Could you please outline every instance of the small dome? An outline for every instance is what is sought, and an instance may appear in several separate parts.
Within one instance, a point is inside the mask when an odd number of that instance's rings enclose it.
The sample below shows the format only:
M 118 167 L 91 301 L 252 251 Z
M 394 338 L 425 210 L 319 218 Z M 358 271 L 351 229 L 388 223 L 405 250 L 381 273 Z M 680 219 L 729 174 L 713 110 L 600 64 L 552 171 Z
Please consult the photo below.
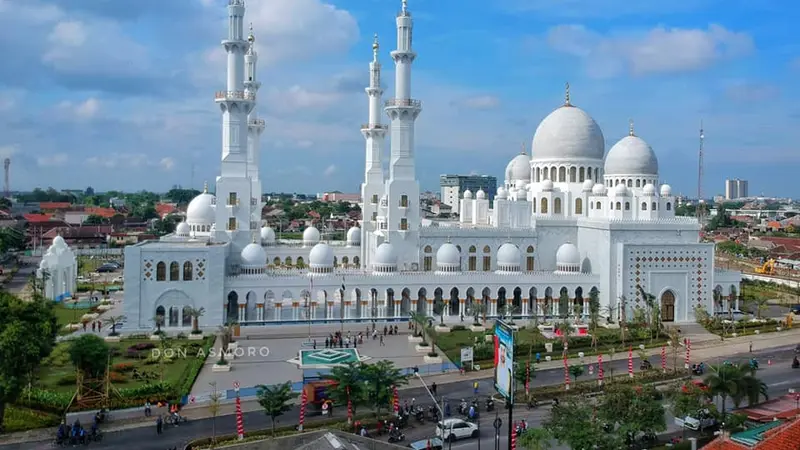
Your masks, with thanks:
M 629 191 L 625 184 L 620 183 L 614 187 L 614 194 L 617 196 L 627 196 L 629 193 Z
M 521 253 L 519 249 L 516 245 L 509 243 L 505 243 L 497 250 L 497 261 L 499 270 L 504 271 L 515 271 L 520 269 L 521 259 Z
M 320 232 L 316 227 L 312 226 L 305 229 L 303 233 L 303 244 L 306 246 L 317 244 L 320 240 Z
M 589 159 L 602 160 L 605 152 L 605 139 L 599 126 L 590 115 L 580 108 L 570 105 L 566 105 L 557 109 L 550 114 L 540 123 L 535 132 L 532 143 L 532 160 L 552 160 L 565 161 L 577 159 Z
M 347 245 L 354 246 L 360 245 L 361 241 L 361 231 L 359 227 L 355 226 L 349 229 L 347 233 L 346 242 L 347 240 Z
M 515 181 L 530 181 L 531 175 L 530 157 L 526 154 L 522 153 L 513 158 L 507 165 L 505 173 L 506 181 L 510 182 Z
M 655 186 L 651 183 L 647 183 L 643 188 L 643 193 L 644 195 L 653 196 L 656 194 L 656 190 Z
M 472 192 L 468 189 L 464 191 L 463 198 L 466 199 L 471 199 L 473 196 Z
M 482 200 L 486 198 L 486 194 L 481 188 L 476 194 L 476 198 L 480 200 Z
M 59 248 L 67 247 L 67 245 L 65 241 L 62 236 L 58 235 L 53 239 L 52 244 L 52 246 Z
M 266 253 L 260 245 L 255 243 L 249 243 L 241 252 L 241 263 L 244 268 L 263 268 L 266 264 Z
M 275 242 L 275 238 L 276 238 L 274 230 L 268 226 L 263 226 L 260 231 L 260 235 L 262 244 L 271 243 Z
M 580 253 L 577 247 L 573 244 L 569 243 L 565 243 L 559 247 L 556 256 L 557 271 L 566 272 L 575 272 L 579 271 L 581 260 Z
M 334 261 L 334 253 L 330 246 L 324 243 L 317 243 L 311 250 L 309 254 L 309 267 L 315 272 L 321 272 L 330 271 L 333 269 Z
M 175 229 L 175 234 L 178 236 L 183 236 L 181 237 L 189 236 L 190 232 L 190 226 L 184 221 L 183 221 L 178 224 L 177 225 Z
M 592 191 L 593 195 L 602 196 L 606 195 L 607 194 L 607 190 L 606 186 L 601 183 L 598 183 L 593 186 Z
M 444 243 L 438 250 L 436 256 L 437 267 L 440 269 L 460 269 L 461 263 L 461 257 L 460 252 L 454 244 L 450 243 Z
M 663 197 L 667 197 L 671 196 L 672 192 L 671 186 L 667 184 L 663 184 L 660 189 L 660 196 Z
M 541 184 L 542 191 L 547 192 L 552 191 L 554 186 L 552 181 L 548 179 L 545 179 Z
M 188 206 L 186 216 L 186 222 L 191 225 L 210 225 L 216 222 L 215 211 L 215 196 L 204 190 L 204 192 L 192 199 Z
M 501 187 L 497 189 L 496 199 L 500 199 L 504 200 L 507 199 L 508 193 L 507 195 L 507 190 L 503 187 Z
M 376 250 L 373 261 L 373 268 L 379 271 L 390 271 L 396 269 L 398 258 L 393 246 L 389 242 L 381 243 Z
M 582 189 L 585 193 L 586 192 L 592 191 L 595 184 L 592 179 L 587 179 L 583 182 Z
M 606 157 L 604 167 L 604 175 L 609 176 L 632 175 L 658 175 L 658 162 L 656 154 L 650 146 L 641 138 L 635 135 L 631 135 L 623 138 L 610 149 Z

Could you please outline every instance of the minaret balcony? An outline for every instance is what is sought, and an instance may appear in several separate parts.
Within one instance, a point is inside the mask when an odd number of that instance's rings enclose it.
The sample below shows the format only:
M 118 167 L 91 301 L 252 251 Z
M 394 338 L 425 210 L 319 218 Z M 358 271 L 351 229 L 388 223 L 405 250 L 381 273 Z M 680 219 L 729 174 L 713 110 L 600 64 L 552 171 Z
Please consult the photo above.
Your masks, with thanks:
M 385 106 L 388 108 L 408 108 L 421 109 L 422 106 L 421 101 L 413 99 L 390 99 L 385 102 Z
M 219 91 L 215 93 L 215 101 L 232 101 L 241 100 L 254 101 L 256 97 L 255 92 L 249 91 Z
M 388 126 L 387 125 L 379 124 L 372 124 L 366 123 L 368 124 L 362 124 L 361 127 L 362 130 L 387 130 Z
M 249 120 L 248 121 L 248 125 L 254 127 L 265 127 L 265 120 L 263 119 L 251 119 Z

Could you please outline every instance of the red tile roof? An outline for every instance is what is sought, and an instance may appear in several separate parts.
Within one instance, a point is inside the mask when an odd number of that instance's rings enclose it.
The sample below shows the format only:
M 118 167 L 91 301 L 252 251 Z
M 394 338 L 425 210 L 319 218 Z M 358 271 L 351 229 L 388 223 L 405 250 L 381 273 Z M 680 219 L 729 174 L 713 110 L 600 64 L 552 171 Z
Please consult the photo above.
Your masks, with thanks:
M 85 212 L 91 215 L 96 215 L 105 218 L 111 218 L 118 213 L 112 208 L 94 207 L 86 207 Z
M 51 220 L 53 216 L 50 214 L 24 214 L 23 216 L 25 220 L 31 223 L 47 222 Z
M 168 214 L 172 213 L 173 212 L 177 209 L 175 205 L 164 203 L 160 203 L 155 205 L 155 209 L 156 211 L 162 218 Z
M 759 237 L 760 240 L 770 242 L 777 246 L 781 246 L 785 247 L 787 251 L 792 252 L 800 251 L 800 239 L 796 238 L 772 237 Z
M 793 394 L 789 394 L 749 407 L 740 409 L 735 412 L 747 415 L 749 420 L 760 422 L 769 422 L 775 419 L 786 419 L 794 417 L 800 413 L 797 404 L 797 398 Z
M 39 207 L 42 210 L 49 210 L 70 209 L 72 206 L 72 204 L 68 202 L 40 202 Z
M 730 436 L 721 436 L 710 443 L 703 447 L 703 450 L 798 450 L 800 447 L 800 419 L 796 418 L 779 426 L 767 431 L 763 435 L 763 439 L 757 444 L 751 447 L 731 440 Z

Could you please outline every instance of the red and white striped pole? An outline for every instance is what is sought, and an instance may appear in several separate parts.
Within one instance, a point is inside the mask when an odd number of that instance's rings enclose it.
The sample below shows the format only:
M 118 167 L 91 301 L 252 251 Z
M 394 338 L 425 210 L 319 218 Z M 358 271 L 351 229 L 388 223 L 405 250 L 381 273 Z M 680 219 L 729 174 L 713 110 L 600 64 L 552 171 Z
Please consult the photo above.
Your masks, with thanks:
M 236 394 L 236 420 L 238 440 L 242 440 L 244 438 L 244 434 L 243 417 L 241 406 L 241 401 L 240 397 L 239 392 L 240 385 L 238 381 L 234 381 L 234 387 Z
M 565 383 L 565 390 L 569 390 L 570 388 L 570 378 L 569 369 L 566 352 L 564 352 L 563 361 L 564 365 Z
M 629 377 L 633 378 L 634 376 L 633 356 L 632 351 L 632 347 L 633 346 L 629 347 L 628 368 L 628 373 Z
M 301 397 L 301 403 L 299 421 L 298 431 L 303 431 L 304 421 L 307 403 L 308 400 L 306 391 L 304 388 Z
M 689 370 L 690 366 L 690 352 L 691 344 L 689 339 L 687 338 L 685 341 L 686 352 L 685 357 L 685 369 Z
M 346 390 L 348 399 L 348 424 L 352 424 L 353 414 L 351 397 L 350 396 L 350 387 L 348 386 Z
M 510 448 L 512 450 L 516 450 L 516 446 L 517 434 L 516 430 L 517 428 L 517 423 L 515 422 L 514 421 L 513 425 L 511 437 Z
M 400 405 L 398 391 L 396 386 L 392 386 L 393 392 L 393 409 L 396 414 L 399 413 L 400 409 Z
M 661 364 L 662 372 L 666 373 L 667 368 L 666 367 L 666 346 L 662 346 L 661 353 Z
M 598 385 L 601 386 L 603 385 L 604 376 L 603 363 L 603 359 L 602 354 L 598 354 Z

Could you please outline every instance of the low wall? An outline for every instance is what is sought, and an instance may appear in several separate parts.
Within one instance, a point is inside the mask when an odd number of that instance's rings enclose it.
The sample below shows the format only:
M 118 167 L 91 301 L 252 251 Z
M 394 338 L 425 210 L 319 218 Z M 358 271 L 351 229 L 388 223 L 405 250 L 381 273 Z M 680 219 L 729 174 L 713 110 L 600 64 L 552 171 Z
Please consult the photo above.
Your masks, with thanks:
M 358 435 L 341 432 L 332 432 L 328 430 L 319 430 L 317 431 L 297 434 L 273 439 L 265 436 L 264 440 L 247 442 L 240 444 L 226 445 L 221 449 L 250 450 L 292 450 L 309 444 L 321 438 L 330 433 L 339 440 L 352 442 L 358 444 L 359 449 L 370 450 L 408 450 L 408 447 L 404 447 L 377 440 L 362 437 Z M 190 450 L 193 448 L 191 443 L 185 447 L 185 450 Z

